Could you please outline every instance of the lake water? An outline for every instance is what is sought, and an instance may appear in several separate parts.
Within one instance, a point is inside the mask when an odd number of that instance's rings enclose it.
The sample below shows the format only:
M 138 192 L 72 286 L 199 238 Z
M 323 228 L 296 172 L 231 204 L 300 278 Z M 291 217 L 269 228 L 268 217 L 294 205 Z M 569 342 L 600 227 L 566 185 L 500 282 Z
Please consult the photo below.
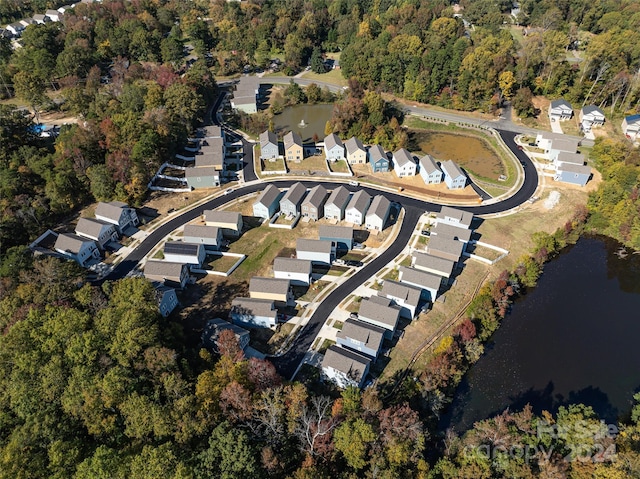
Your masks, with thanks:
M 273 118 L 274 124 L 277 130 L 283 130 L 284 132 L 295 131 L 302 137 L 303 141 L 310 141 L 315 132 L 321 141 L 324 139 L 326 122 L 331 119 L 333 110 L 333 104 L 317 104 L 313 105 L 299 105 L 285 108 L 283 112 Z M 300 124 L 304 119 L 304 125 Z
M 620 244 L 607 238 L 583 238 L 547 265 L 537 287 L 516 303 L 480 359 L 463 379 L 450 410 L 440 423 L 442 428 L 452 426 L 459 432 L 472 427 L 473 423 L 501 412 L 508 407 L 517 411 L 530 402 L 536 413 L 546 410 L 555 412 L 560 405 L 583 403 L 591 406 L 605 421 L 612 421 L 630 412 L 633 395 L 640 387 L 640 255 L 617 256 Z

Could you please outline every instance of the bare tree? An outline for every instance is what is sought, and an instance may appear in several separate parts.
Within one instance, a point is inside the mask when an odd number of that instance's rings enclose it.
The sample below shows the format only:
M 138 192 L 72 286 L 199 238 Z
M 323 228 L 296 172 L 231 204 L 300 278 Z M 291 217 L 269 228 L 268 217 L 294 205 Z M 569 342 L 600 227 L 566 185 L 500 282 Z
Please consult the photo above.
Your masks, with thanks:
M 295 432 L 299 439 L 303 450 L 312 456 L 321 454 L 330 442 L 332 432 L 338 424 L 337 420 L 331 416 L 332 402 L 330 398 L 326 396 L 313 396 L 309 405 L 305 404 L 298 425 Z

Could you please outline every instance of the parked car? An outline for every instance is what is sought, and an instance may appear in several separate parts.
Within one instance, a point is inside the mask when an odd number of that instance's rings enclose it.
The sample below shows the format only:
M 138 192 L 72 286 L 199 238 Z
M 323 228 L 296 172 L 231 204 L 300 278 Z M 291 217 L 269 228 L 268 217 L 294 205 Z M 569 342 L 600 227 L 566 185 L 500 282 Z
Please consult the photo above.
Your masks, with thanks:
M 430 236 L 430 231 L 428 230 L 423 230 L 422 229 L 421 234 L 425 236 Z
M 353 312 L 351 313 L 350 314 L 350 319 L 358 319 L 358 313 Z
M 359 182 L 357 181 L 349 181 L 349 185 L 352 186 L 359 186 Z
M 353 245 L 353 249 L 364 249 L 365 247 L 365 245 L 360 243 L 354 243 Z
M 347 263 L 344 260 L 340 259 L 336 259 L 334 262 L 335 265 L 344 265 Z
M 363 266 L 363 263 L 361 261 L 353 260 L 348 260 L 346 263 L 347 266 L 359 267 Z

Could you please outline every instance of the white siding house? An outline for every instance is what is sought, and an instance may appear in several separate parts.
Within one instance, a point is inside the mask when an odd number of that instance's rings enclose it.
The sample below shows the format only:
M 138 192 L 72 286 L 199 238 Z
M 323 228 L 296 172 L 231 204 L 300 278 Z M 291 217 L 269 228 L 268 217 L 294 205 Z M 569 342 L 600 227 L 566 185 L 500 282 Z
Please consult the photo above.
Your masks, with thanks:
M 440 277 L 430 273 L 412 268 L 401 266 L 399 269 L 399 278 L 400 282 L 420 288 L 422 291 L 422 298 L 427 300 L 433 302 L 437 299 L 439 291 L 442 281 Z
M 406 148 L 402 148 L 397 151 L 393 153 L 393 169 L 398 177 L 412 176 L 416 176 L 417 166 L 412 155 Z
M 275 307 L 274 301 L 264 299 L 242 298 L 235 298 L 232 302 L 231 310 L 229 316 L 230 319 L 233 323 L 248 327 L 261 327 L 268 328 L 275 327 L 277 323 L 277 311 Z
M 353 386 L 359 388 L 363 386 L 370 367 L 370 359 L 363 355 L 335 345 L 331 345 L 327 350 L 322 361 L 322 372 L 325 378 L 333 382 L 338 386 L 342 388 Z
M 419 173 L 423 180 L 425 184 L 438 184 L 442 182 L 443 174 L 436 162 L 431 155 L 427 154 L 420 158 L 419 163 Z
M 552 121 L 565 121 L 570 119 L 573 115 L 573 109 L 570 103 L 565 100 L 563 98 L 552 101 L 549 108 L 549 116 Z
M 384 297 L 393 301 L 396 305 L 400 307 L 400 316 L 412 320 L 416 315 L 417 310 L 422 294 L 422 290 L 419 288 L 411 285 L 389 280 L 384 280 L 383 287 L 379 294 Z
M 358 225 L 363 225 L 371 200 L 371 196 L 363 190 L 361 190 L 354 194 L 346 208 L 345 213 L 345 221 Z
M 91 218 L 80 218 L 75 229 L 76 234 L 83 237 L 93 240 L 98 244 L 99 248 L 103 249 L 108 242 L 118 240 L 118 234 L 114 224 Z
M 85 238 L 75 234 L 62 233 L 58 235 L 54 247 L 57 252 L 74 260 L 82 267 L 86 266 L 91 259 L 96 260 L 100 259 L 100 252 L 95 241 Z
M 385 329 L 376 326 L 368 323 L 351 319 L 347 319 L 343 324 L 342 330 L 337 333 L 336 338 L 337 344 L 347 349 L 354 350 L 375 360 L 379 353 L 384 340 Z
M 345 159 L 345 149 L 343 144 L 340 138 L 336 134 L 332 133 L 324 138 L 324 147 L 326 159 L 330 161 L 336 161 Z
M 308 260 L 291 258 L 277 257 L 274 259 L 273 270 L 275 278 L 290 280 L 292 285 L 303 286 L 308 286 L 311 282 L 312 266 L 312 262 Z
M 580 111 L 579 118 L 582 129 L 586 132 L 588 132 L 594 127 L 599 127 L 604 125 L 605 121 L 605 114 L 601 109 L 594 105 L 588 105 L 583 107 Z
M 237 237 L 241 234 L 243 226 L 243 218 L 241 213 L 229 211 L 205 210 L 204 215 L 205 224 L 208 226 L 214 226 L 222 229 L 223 236 Z
M 430 255 L 426 253 L 417 251 L 412 254 L 412 261 L 411 266 L 416 269 L 431 273 L 444 278 L 449 278 L 452 274 L 456 262 L 449 259 L 446 259 Z
M 634 141 L 637 140 L 640 133 L 640 115 L 636 114 L 625 117 L 623 121 L 621 126 L 622 130 L 626 137 Z
M 188 243 L 177 241 L 169 241 L 165 243 L 163 250 L 164 258 L 168 262 L 183 263 L 189 265 L 200 267 L 203 263 L 206 256 L 206 252 L 203 244 Z
M 467 178 L 466 176 L 455 162 L 448 160 L 442 162 L 441 166 L 444 176 L 444 180 L 446 184 L 449 189 L 460 189 L 466 187 Z
M 306 187 L 302 183 L 298 182 L 290 187 L 280 201 L 280 213 L 289 216 L 298 216 L 301 212 L 300 207 L 307 191 Z
M 373 296 L 369 298 L 362 299 L 358 315 L 358 320 L 372 324 L 381 328 L 385 329 L 384 337 L 388 339 L 392 338 L 397 326 L 399 320 L 401 308 L 394 306 L 392 300 L 378 296 Z
M 269 219 L 279 210 L 279 203 L 284 193 L 272 184 L 266 186 L 266 187 L 253 205 L 253 215 L 260 218 Z
M 213 250 L 219 250 L 223 240 L 222 230 L 220 228 L 213 226 L 191 225 L 185 225 L 183 235 L 183 241 L 186 243 L 201 244 Z
M 365 222 L 365 227 L 369 229 L 381 231 L 384 229 L 390 213 L 391 207 L 391 202 L 383 195 L 376 195 L 373 200 L 367 212 Z
M 274 160 L 280 157 L 278 142 L 277 137 L 273 132 L 267 130 L 260 134 L 259 138 L 260 146 L 260 159 L 265 160 Z
M 473 213 L 468 212 L 447 206 L 442 206 L 441 210 L 436 217 L 436 225 L 443 223 L 458 227 L 460 228 L 469 229 L 473 220 Z
M 350 192 L 344 186 L 340 186 L 333 190 L 324 206 L 324 215 L 326 219 L 340 221 L 344 219 L 345 214 L 345 210 L 350 198 Z
M 318 264 L 331 265 L 335 258 L 336 250 L 336 244 L 330 241 L 299 238 L 296 243 L 296 253 L 297 259 L 309 260 L 313 263 Z

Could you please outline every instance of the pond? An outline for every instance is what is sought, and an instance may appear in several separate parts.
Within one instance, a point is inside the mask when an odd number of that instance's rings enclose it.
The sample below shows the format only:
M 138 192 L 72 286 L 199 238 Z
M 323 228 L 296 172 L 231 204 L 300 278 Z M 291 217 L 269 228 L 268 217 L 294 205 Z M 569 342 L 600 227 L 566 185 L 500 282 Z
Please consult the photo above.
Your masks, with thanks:
M 516 303 L 480 359 L 469 371 L 460 385 L 450 409 L 441 422 L 441 428 L 453 427 L 460 432 L 472 427 L 473 423 L 501 412 L 508 407 L 516 411 L 530 403 L 537 414 L 543 410 L 556 411 L 559 406 L 574 403 L 583 403 L 593 407 L 603 420 L 610 422 L 630 412 L 633 394 L 640 389 L 640 313 L 640 256 L 622 253 L 619 243 L 604 237 L 583 238 L 547 265 L 537 287 Z
M 293 130 L 300 134 L 304 142 L 310 141 L 315 133 L 321 141 L 324 139 L 326 122 L 331 119 L 333 110 L 333 104 L 320 104 L 308 105 L 304 104 L 285 108 L 281 114 L 275 115 L 273 119 L 276 130 L 282 130 L 286 132 Z
M 491 180 L 497 180 L 500 175 L 506 175 L 505 167 L 499 156 L 487 142 L 474 136 L 440 132 L 421 131 L 413 130 L 412 134 L 414 143 L 419 147 L 421 152 L 430 154 L 439 161 L 452 160 L 458 163 L 464 168 L 478 176 Z

